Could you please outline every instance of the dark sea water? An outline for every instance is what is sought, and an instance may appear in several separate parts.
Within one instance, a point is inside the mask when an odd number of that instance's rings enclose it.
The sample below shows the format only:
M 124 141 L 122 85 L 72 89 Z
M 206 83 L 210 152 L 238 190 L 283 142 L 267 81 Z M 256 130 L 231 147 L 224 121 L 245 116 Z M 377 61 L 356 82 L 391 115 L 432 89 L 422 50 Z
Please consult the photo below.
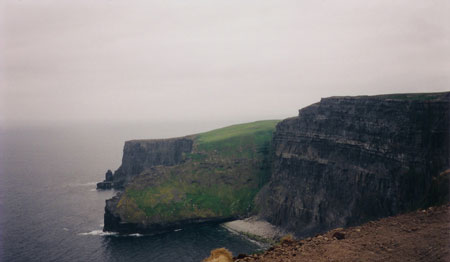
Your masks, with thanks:
M 105 199 L 113 197 L 114 191 L 95 191 L 95 182 L 102 180 L 107 169 L 116 169 L 120 164 L 122 154 L 123 142 L 130 139 L 167 137 L 183 135 L 204 131 L 221 126 L 216 123 L 193 125 L 159 123 L 151 125 L 134 124 L 65 126 L 8 128 L 0 128 L 0 261 L 193 261 L 199 261 L 208 256 L 210 250 L 219 247 L 226 247 L 236 255 L 240 253 L 249 253 L 259 250 L 259 246 L 216 225 L 200 225 L 164 234 L 120 236 L 102 233 L 103 215 Z

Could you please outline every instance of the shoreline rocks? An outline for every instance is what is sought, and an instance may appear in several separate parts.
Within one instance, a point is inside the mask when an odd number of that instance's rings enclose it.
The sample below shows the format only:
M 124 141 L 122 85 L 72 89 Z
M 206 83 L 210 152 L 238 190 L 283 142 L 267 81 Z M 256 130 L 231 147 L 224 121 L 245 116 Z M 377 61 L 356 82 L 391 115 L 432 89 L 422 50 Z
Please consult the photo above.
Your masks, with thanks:
M 255 216 L 240 220 L 236 220 L 228 222 L 222 224 L 223 227 L 233 232 L 240 234 L 258 242 L 267 243 L 273 243 L 279 239 L 283 236 L 287 234 L 284 230 L 271 224 L 265 220 Z

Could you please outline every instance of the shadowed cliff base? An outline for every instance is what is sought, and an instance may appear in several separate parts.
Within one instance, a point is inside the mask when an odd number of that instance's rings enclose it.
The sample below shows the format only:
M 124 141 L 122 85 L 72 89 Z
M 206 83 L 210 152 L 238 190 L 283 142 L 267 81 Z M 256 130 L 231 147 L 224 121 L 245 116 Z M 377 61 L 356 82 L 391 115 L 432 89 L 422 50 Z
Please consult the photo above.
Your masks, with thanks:
M 235 258 L 235 262 L 254 261 L 264 262 L 299 261 L 334 261 L 338 262 L 359 261 L 450 261 L 450 225 L 449 221 L 450 213 L 450 204 L 430 208 L 366 223 L 360 226 L 342 229 L 334 229 L 322 235 L 297 241 L 288 240 L 267 250 L 262 254 L 248 255 L 239 255 L 240 259 Z

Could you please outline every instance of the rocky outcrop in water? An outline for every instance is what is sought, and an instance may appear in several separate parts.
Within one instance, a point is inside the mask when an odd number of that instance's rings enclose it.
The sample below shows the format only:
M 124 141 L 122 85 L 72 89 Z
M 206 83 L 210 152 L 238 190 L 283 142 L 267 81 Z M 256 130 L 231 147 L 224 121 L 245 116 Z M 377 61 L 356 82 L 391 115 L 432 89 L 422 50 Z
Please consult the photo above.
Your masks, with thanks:
M 393 95 L 365 97 L 334 97 L 322 99 L 320 103 L 315 104 L 300 110 L 298 116 L 284 120 L 278 124 L 274 135 L 273 142 L 275 148 L 271 181 L 259 194 L 260 215 L 272 223 L 294 232 L 300 236 L 308 235 L 333 228 L 357 224 L 368 220 L 392 215 L 436 203 L 448 201 L 448 182 L 449 172 L 444 172 L 449 166 L 450 159 L 449 144 L 449 113 L 450 93 L 435 94 Z
M 105 180 L 101 182 L 97 183 L 97 189 L 103 189 L 101 190 L 109 189 L 113 188 L 113 174 L 111 170 L 108 170 L 105 175 Z

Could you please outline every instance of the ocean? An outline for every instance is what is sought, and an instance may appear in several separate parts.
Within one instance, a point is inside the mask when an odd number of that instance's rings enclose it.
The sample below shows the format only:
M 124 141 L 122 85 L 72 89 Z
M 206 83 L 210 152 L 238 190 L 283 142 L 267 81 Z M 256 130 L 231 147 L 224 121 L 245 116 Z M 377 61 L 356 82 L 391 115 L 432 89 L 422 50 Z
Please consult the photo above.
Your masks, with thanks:
M 105 200 L 113 196 L 115 191 L 97 191 L 95 183 L 102 180 L 107 169 L 117 170 L 121 161 L 124 140 L 143 138 L 159 138 L 186 135 L 224 126 L 230 123 L 204 123 L 194 124 L 161 122 L 149 124 L 134 123 L 106 124 L 60 125 L 6 128 L 0 126 L 0 261 L 149 261 L 168 262 L 199 261 L 208 256 L 211 249 L 225 247 L 232 251 L 235 256 L 241 253 L 250 253 L 260 250 L 261 246 L 229 231 L 218 225 L 197 225 L 162 234 L 150 235 L 135 234 L 124 236 L 102 232 L 104 208 Z

